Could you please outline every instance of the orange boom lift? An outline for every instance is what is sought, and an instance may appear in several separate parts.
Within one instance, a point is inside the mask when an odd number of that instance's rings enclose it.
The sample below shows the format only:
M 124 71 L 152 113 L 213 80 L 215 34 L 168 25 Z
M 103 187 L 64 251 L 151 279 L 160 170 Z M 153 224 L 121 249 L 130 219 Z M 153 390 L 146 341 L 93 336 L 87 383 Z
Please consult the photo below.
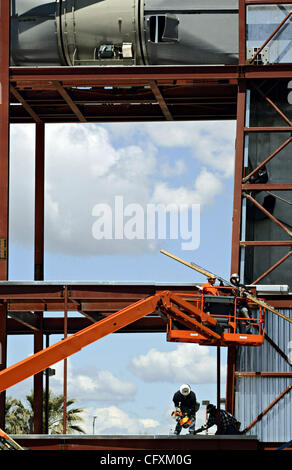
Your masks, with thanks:
M 203 291 L 188 295 L 184 295 L 167 291 L 163 291 L 139 301 L 105 318 L 37 353 L 32 355 L 0 372 L 0 392 L 46 369 L 52 365 L 72 355 L 88 345 L 102 338 L 123 328 L 147 315 L 157 313 L 166 321 L 167 341 L 198 343 L 202 345 L 225 346 L 233 344 L 253 346 L 261 346 L 264 341 L 264 320 L 266 308 L 290 321 L 292 320 L 286 317 L 260 299 L 248 294 L 243 297 L 239 294 L 239 289 L 225 281 L 228 286 L 220 287 L 222 295 L 212 297 L 205 295 Z M 252 327 L 252 332 L 245 330 L 246 318 L 240 316 L 238 306 L 242 301 L 246 302 L 252 314 L 249 320 L 249 326 Z M 162 250 L 163 253 L 202 273 L 208 277 L 212 276 L 222 281 L 219 277 L 193 264 L 188 263 Z
M 236 345 L 247 346 L 261 346 L 264 341 L 264 322 L 266 309 L 290 322 L 292 320 L 284 315 L 262 300 L 231 284 L 214 274 L 192 263 L 187 262 L 161 249 L 162 253 L 206 276 L 219 280 L 218 295 L 207 295 L 201 287 L 197 286 L 193 294 L 185 294 L 163 291 L 139 301 L 107 317 L 39 352 L 30 356 L 0 372 L 0 392 L 42 371 L 79 351 L 84 347 L 102 338 L 123 328 L 147 315 L 155 313 L 160 315 L 166 322 L 167 341 L 197 343 L 201 345 L 222 346 Z M 0 429 L 0 450 L 25 450 L 12 439 Z M 248 319 L 241 315 L 240 305 L 244 304 L 251 314 Z

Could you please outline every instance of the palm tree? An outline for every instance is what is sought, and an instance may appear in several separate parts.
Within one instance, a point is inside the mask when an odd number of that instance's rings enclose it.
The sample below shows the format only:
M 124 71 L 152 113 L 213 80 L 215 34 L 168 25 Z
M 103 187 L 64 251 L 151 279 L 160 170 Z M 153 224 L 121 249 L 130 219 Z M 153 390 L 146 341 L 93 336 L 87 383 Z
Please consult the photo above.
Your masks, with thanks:
M 14 399 L 12 397 L 8 397 L 6 401 L 5 407 L 6 423 L 5 429 L 8 434 L 26 434 L 30 432 L 29 419 L 30 415 L 29 411 L 25 408 L 20 400 Z
M 29 406 L 25 407 L 21 401 L 8 397 L 6 401 L 6 432 L 14 434 L 28 434 L 32 432 L 34 397 L 32 392 L 31 394 L 26 396 L 26 400 Z M 64 400 L 62 395 L 55 395 L 51 392 L 49 392 L 48 409 L 48 424 L 49 434 L 63 434 L 63 418 Z M 73 432 L 84 433 L 86 432 L 78 425 L 84 420 L 80 415 L 84 410 L 80 408 L 74 408 L 68 409 L 77 401 L 74 399 L 69 399 L 66 403 L 66 415 L 67 421 L 66 432 L 71 433 Z M 43 412 L 43 426 L 44 428 L 45 416 L 45 412 Z

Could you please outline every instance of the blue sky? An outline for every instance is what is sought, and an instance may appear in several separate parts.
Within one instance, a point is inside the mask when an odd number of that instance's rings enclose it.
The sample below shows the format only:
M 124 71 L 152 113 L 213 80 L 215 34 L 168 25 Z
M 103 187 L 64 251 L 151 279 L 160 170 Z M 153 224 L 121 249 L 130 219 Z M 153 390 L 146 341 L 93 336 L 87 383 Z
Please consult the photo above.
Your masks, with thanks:
M 46 193 L 45 280 L 156 282 L 204 282 L 202 276 L 160 254 L 159 249 L 163 248 L 189 261 L 193 261 L 225 277 L 229 278 L 232 219 L 233 173 L 235 122 L 168 123 L 46 126 Z M 86 409 L 84 427 L 91 434 L 93 416 L 97 416 L 95 423 L 95 432 L 101 434 L 168 434 L 174 425 L 170 417 L 172 395 L 183 382 L 191 383 L 199 401 L 216 399 L 216 349 L 194 345 L 177 345 L 166 342 L 165 334 L 115 334 L 105 338 L 69 358 L 68 395 L 78 400 L 77 405 Z M 134 203 L 144 207 L 150 203 L 200 205 L 200 244 L 196 250 L 188 251 L 182 250 L 182 240 L 95 240 L 92 234 L 93 219 L 92 210 L 96 204 L 104 203 L 113 206 L 114 197 L 123 196 L 126 204 Z M 34 127 L 17 125 L 11 128 L 10 280 L 33 280 L 33 229 Z M 11 364 L 32 353 L 32 338 L 9 338 L 8 360 Z M 23 397 L 30 392 L 32 381 L 28 380 L 8 390 L 8 395 Z M 56 364 L 57 375 L 50 380 L 53 391 L 62 393 L 62 364 Z M 204 406 L 198 414 L 198 426 L 204 421 Z M 225 351 L 222 351 L 222 377 L 225 377 Z M 222 384 L 222 396 L 225 396 L 225 384 Z M 51 337 L 51 343 L 61 338 Z

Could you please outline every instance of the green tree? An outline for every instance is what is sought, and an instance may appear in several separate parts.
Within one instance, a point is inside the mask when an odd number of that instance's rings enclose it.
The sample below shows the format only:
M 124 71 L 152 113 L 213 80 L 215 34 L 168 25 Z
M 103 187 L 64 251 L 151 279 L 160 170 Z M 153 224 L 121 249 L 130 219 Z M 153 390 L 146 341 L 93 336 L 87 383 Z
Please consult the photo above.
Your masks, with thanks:
M 20 400 L 14 399 L 12 397 L 8 397 L 6 401 L 5 407 L 6 423 L 5 429 L 8 434 L 26 434 L 30 433 L 30 422 L 29 420 L 31 415 L 29 411 L 25 407 Z
M 5 429 L 8 434 L 27 434 L 32 433 L 33 413 L 34 397 L 32 392 L 31 394 L 26 396 L 27 405 L 26 406 L 19 400 L 8 397 L 6 401 L 6 424 Z M 49 392 L 48 409 L 48 424 L 49 434 L 63 434 L 63 417 L 64 401 L 62 395 L 55 395 L 51 392 Z M 66 425 L 66 432 L 69 433 L 86 433 L 80 426 L 83 420 L 81 415 L 84 410 L 81 408 L 69 408 L 77 401 L 74 399 L 69 399 L 66 403 L 66 416 L 67 420 Z M 44 430 L 45 418 L 45 408 L 43 411 L 43 428 Z M 45 394 L 44 396 L 44 404 L 45 402 Z

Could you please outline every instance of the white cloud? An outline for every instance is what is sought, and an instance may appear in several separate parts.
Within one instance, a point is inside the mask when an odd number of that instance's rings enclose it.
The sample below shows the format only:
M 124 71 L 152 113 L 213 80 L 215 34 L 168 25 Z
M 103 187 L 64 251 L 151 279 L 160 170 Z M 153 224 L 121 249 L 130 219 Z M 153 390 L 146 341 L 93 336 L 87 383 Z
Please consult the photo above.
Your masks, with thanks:
M 168 162 L 161 164 L 161 168 L 160 169 L 161 175 L 165 178 L 182 175 L 183 174 L 187 171 L 187 167 L 185 161 L 181 159 L 177 160 L 171 164 Z
M 138 377 L 146 382 L 162 382 L 179 383 L 202 384 L 207 384 L 216 383 L 217 379 L 217 364 L 216 357 L 211 355 L 210 348 L 206 347 L 201 347 L 196 344 L 183 344 L 178 346 L 175 350 L 168 352 L 161 352 L 154 348 L 150 350 L 145 354 L 131 360 L 130 367 L 131 371 Z M 221 373 L 222 381 L 224 381 L 226 373 L 225 366 L 222 366 Z
M 204 167 L 195 180 L 193 188 L 182 187 L 176 188 L 170 187 L 166 182 L 158 182 L 155 186 L 152 198 L 152 202 L 156 204 L 161 203 L 168 205 L 174 203 L 181 205 L 185 204 L 190 207 L 193 204 L 200 204 L 201 206 L 210 205 L 214 202 L 215 197 L 221 193 L 223 189 L 223 185 L 220 179 L 215 175 L 206 169 Z
M 135 134 L 140 135 L 141 141 L 147 135 L 153 143 L 159 146 L 167 148 L 173 148 L 178 147 L 191 149 L 194 158 L 200 161 L 204 166 L 208 166 L 210 170 L 220 172 L 223 177 L 230 177 L 233 175 L 235 148 L 235 121 L 212 121 L 208 122 L 182 122 L 170 123 L 166 122 L 156 123 L 145 123 L 142 129 L 138 124 L 126 124 L 112 126 L 111 131 L 114 135 L 121 138 L 125 136 L 131 137 Z
M 155 172 L 156 164 L 155 148 L 150 144 L 142 148 L 136 145 L 114 147 L 110 141 L 109 134 L 103 127 L 89 124 L 85 126 L 79 125 L 51 125 L 46 127 L 46 153 L 45 242 L 46 250 L 66 254 L 89 255 L 123 253 L 153 252 L 153 240 L 150 244 L 147 240 L 121 240 L 117 241 L 95 240 L 92 234 L 92 227 L 95 220 L 92 214 L 93 207 L 99 203 L 108 204 L 114 210 L 114 199 L 117 194 L 123 196 L 125 205 L 133 202 L 145 207 L 151 196 L 151 175 Z M 12 185 L 11 240 L 23 243 L 33 243 L 34 184 L 34 136 L 33 127 L 25 126 L 12 126 L 11 138 Z
M 134 412 L 129 413 L 115 406 L 100 408 L 87 408 L 82 416 L 84 420 L 82 427 L 88 435 L 93 433 L 93 419 L 94 421 L 94 431 L 95 435 L 117 435 L 121 434 L 136 435 L 141 435 L 145 434 L 152 435 L 168 435 L 173 433 L 176 424 L 171 415 L 174 407 L 169 407 L 163 410 L 154 417 L 149 416 L 145 417 L 140 417 Z M 196 415 L 196 428 L 201 427 L 206 421 L 206 407 L 202 405 Z M 212 427 L 209 431 L 209 435 L 215 432 L 217 427 Z M 181 435 L 188 434 L 188 429 L 182 431 Z
M 93 417 L 96 416 L 94 429 L 96 434 L 112 434 L 110 435 L 119 434 L 151 434 L 156 432 L 160 424 L 156 419 L 148 418 L 140 418 L 134 415 L 130 415 L 116 406 L 110 406 L 110 407 L 91 409 L 87 410 L 84 417 L 85 419 L 85 428 L 87 433 L 92 434 L 93 430 Z
M 85 366 L 83 370 L 73 370 L 71 362 L 69 358 L 68 363 L 68 376 L 67 380 L 68 386 L 68 391 L 69 395 L 77 400 L 83 400 L 85 396 L 87 401 L 98 401 L 116 403 L 125 402 L 134 400 L 137 390 L 137 386 L 132 382 L 120 379 L 107 370 L 99 370 L 92 368 L 87 370 Z M 51 378 L 51 385 L 55 393 L 62 393 L 63 375 L 63 363 L 61 362 L 53 366 L 56 370 L 56 375 Z
M 45 249 L 50 252 L 75 255 L 128 254 L 152 253 L 159 248 L 157 240 L 129 240 L 125 237 L 121 240 L 95 240 L 92 229 L 96 219 L 92 212 L 97 203 L 110 205 L 114 218 L 115 196 L 123 196 L 125 205 L 134 202 L 146 210 L 147 203 L 179 203 L 211 205 L 224 188 L 222 179 L 230 174 L 233 163 L 233 154 L 232 125 L 219 123 L 171 123 L 145 123 L 136 125 L 104 126 L 94 124 L 50 125 L 46 126 L 46 152 Z M 34 126 L 18 125 L 11 128 L 11 241 L 26 244 L 33 244 L 34 184 Z M 177 147 L 181 153 L 185 147 L 189 149 L 202 166 L 200 172 L 194 176 L 193 185 L 170 185 L 165 178 L 183 174 L 186 170 L 186 161 L 181 157 L 172 162 L 171 157 L 161 165 L 161 178 L 158 169 L 158 158 L 161 147 L 170 148 Z M 119 132 L 127 135 L 126 139 L 117 142 L 115 138 Z

